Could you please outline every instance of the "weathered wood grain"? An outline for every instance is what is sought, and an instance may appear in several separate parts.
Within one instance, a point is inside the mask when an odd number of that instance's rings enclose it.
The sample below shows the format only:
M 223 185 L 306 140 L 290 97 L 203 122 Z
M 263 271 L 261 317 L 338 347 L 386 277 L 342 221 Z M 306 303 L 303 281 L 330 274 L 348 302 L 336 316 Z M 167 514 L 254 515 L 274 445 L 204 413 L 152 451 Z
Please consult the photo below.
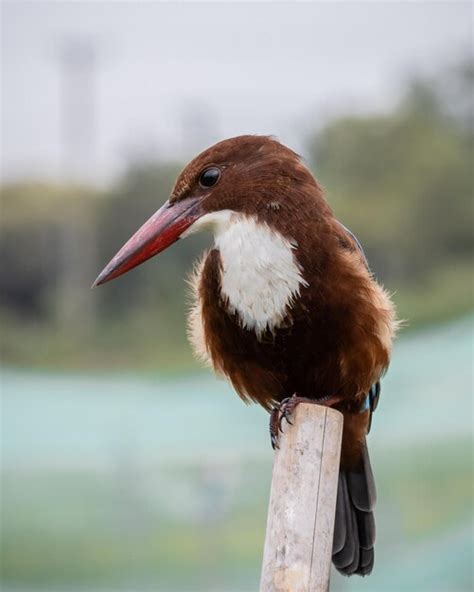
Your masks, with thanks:
M 343 421 L 342 414 L 330 408 L 309 404 L 300 404 L 296 408 L 292 418 L 293 426 L 284 422 L 284 431 L 280 439 L 280 448 L 275 454 L 260 588 L 260 592 L 327 592 L 329 588 L 331 557 Z

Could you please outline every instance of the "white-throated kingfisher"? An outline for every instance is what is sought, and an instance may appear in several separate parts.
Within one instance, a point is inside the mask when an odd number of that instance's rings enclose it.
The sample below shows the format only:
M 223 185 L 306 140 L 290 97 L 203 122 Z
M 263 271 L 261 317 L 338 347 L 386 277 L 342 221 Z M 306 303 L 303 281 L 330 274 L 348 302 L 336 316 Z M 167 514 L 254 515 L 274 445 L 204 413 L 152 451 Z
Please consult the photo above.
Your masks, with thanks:
M 180 173 L 169 199 L 128 241 L 99 275 L 94 286 L 118 277 L 188 235 L 206 229 L 214 234 L 214 244 L 200 261 L 193 278 L 194 305 L 189 317 L 189 337 L 199 356 L 209 361 L 217 372 L 226 376 L 244 401 L 256 401 L 271 413 L 271 444 L 278 446 L 278 430 L 298 403 L 305 400 L 337 408 L 344 414 L 344 424 L 333 549 L 333 563 L 341 573 L 367 575 L 373 570 L 375 529 L 374 517 L 375 487 L 366 446 L 366 435 L 378 399 L 381 376 L 388 367 L 396 323 L 394 307 L 387 293 L 373 278 L 361 247 L 352 233 L 335 218 L 318 183 L 298 155 L 271 137 L 246 135 L 222 141 L 201 153 Z

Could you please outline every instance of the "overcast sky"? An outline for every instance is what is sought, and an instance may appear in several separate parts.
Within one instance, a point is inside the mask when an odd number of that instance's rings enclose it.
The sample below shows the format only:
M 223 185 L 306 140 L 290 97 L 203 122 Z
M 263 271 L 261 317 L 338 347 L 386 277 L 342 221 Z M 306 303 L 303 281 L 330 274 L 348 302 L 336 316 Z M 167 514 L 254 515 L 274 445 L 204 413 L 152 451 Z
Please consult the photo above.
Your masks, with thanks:
M 433 73 L 469 48 L 472 41 L 472 9 L 469 2 L 378 2 L 263 3 L 53 2 L 15 2 L 2 2 L 2 127 L 1 142 L 2 176 L 8 181 L 26 176 L 59 179 L 71 173 L 100 182 L 115 177 L 133 157 L 186 158 L 215 140 L 243 133 L 275 134 L 284 142 L 304 153 L 304 135 L 333 115 L 346 110 L 372 111 L 387 108 L 397 100 L 408 73 L 423 70 Z M 61 56 L 71 43 L 94 47 L 97 55 L 96 66 L 82 73 L 61 68 Z

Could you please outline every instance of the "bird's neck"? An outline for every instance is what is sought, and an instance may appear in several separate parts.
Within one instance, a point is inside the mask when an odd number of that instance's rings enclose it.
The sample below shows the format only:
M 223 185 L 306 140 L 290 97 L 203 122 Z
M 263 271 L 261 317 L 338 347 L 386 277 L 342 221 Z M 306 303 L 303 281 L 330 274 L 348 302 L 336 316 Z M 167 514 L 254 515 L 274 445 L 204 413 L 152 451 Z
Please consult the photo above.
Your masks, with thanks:
M 288 316 L 293 302 L 299 296 L 301 288 L 307 284 L 303 276 L 303 272 L 296 258 L 297 243 L 266 224 L 258 221 L 253 217 L 226 211 L 211 215 L 203 222 L 210 225 L 214 234 L 215 248 L 219 251 L 222 265 L 221 274 L 221 295 L 227 304 L 229 312 L 237 314 L 243 327 L 256 332 L 258 337 L 268 330 L 273 331 L 288 322 Z

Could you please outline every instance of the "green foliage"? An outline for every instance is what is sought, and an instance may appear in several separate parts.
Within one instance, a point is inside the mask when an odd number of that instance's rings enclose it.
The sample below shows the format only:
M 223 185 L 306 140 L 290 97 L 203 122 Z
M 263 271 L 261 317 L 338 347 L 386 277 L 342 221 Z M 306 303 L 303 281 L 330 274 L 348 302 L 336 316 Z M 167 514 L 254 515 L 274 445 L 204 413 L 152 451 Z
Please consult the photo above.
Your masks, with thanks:
M 411 85 L 403 102 L 394 112 L 383 116 L 347 117 L 334 121 L 311 141 L 311 163 L 324 185 L 328 186 L 328 195 L 337 216 L 357 234 L 365 248 L 372 266 L 380 278 L 394 288 L 408 284 L 419 284 L 441 267 L 469 258 L 473 248 L 472 218 L 472 138 L 467 129 L 460 129 L 437 92 L 437 85 L 418 80 Z

